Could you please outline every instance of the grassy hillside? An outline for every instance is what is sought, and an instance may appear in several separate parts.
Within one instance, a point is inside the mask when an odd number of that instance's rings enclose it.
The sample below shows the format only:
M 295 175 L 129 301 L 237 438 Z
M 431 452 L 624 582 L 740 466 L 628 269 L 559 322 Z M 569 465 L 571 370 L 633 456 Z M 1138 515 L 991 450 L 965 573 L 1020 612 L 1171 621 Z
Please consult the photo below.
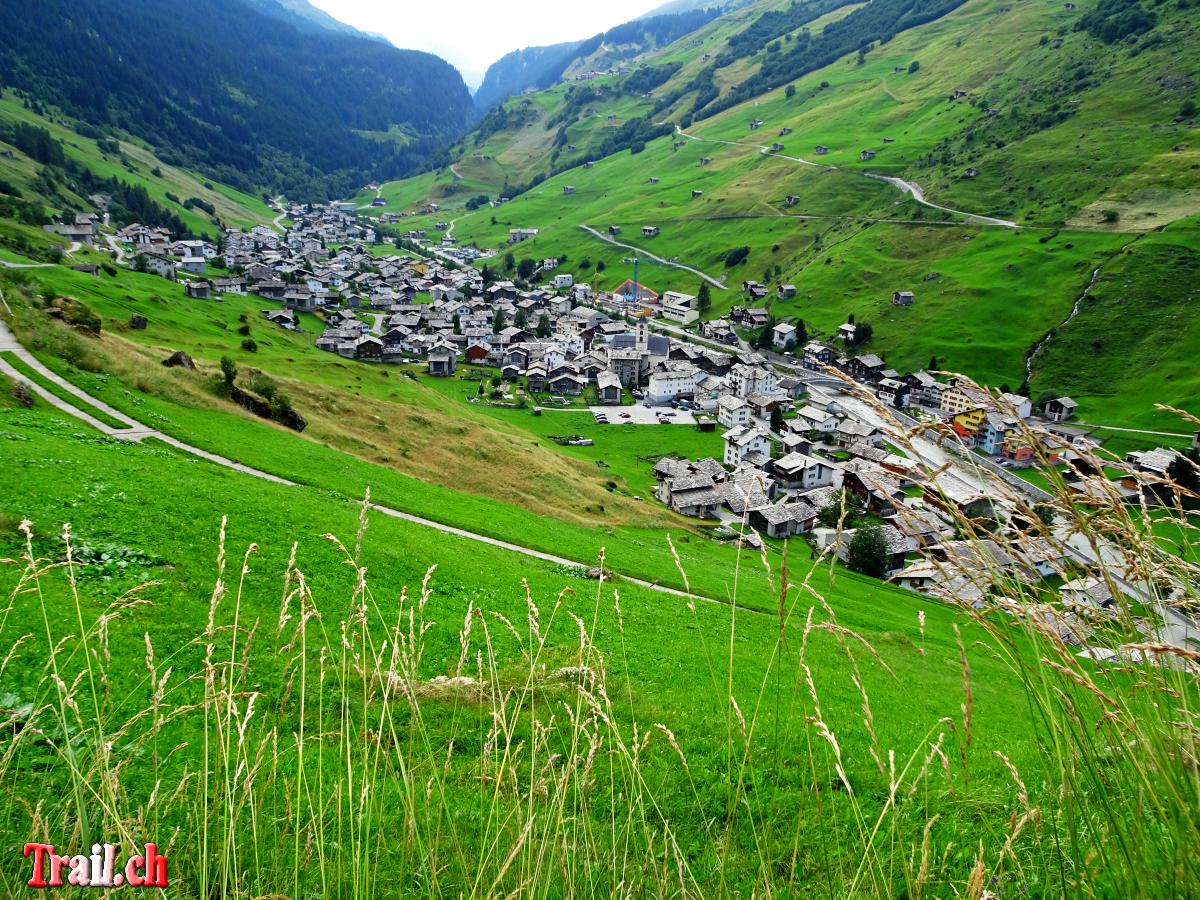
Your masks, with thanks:
M 790 697 L 791 667 L 777 665 L 769 651 L 779 627 L 774 615 L 740 614 L 734 626 L 728 606 L 687 605 L 621 584 L 619 620 L 610 593 L 536 562 L 374 514 L 367 516 L 361 563 L 369 573 L 371 630 L 408 613 L 400 590 L 416 591 L 428 567 L 437 565 L 422 618 L 430 622 L 419 667 L 421 680 L 454 673 L 460 653 L 457 631 L 469 609 L 483 610 L 493 639 L 478 646 L 518 686 L 523 652 L 495 616 L 522 623 L 528 614 L 520 579 L 541 611 L 548 641 L 536 659 L 553 667 L 579 662 L 578 631 L 566 616 L 578 615 L 608 663 L 616 728 L 668 721 L 688 771 L 661 734 L 644 753 L 642 778 L 656 783 L 656 815 L 670 819 L 699 885 L 754 883 L 764 852 L 785 862 L 793 845 L 815 861 L 790 875 L 799 889 L 831 888 L 853 877 L 855 839 L 825 840 L 821 829 L 852 827 L 856 804 L 832 786 L 814 791 L 808 776 L 832 764 L 799 739 L 811 708 L 796 695 L 772 712 L 770 696 Z M 0 410 L 0 433 L 13 451 L 0 479 L 7 512 L 32 520 L 35 554 L 62 558 L 54 537 L 67 520 L 79 559 L 106 548 L 136 562 L 113 575 L 94 565 L 81 572 L 79 594 L 84 622 L 145 579 L 155 581 L 106 628 L 103 671 L 115 689 L 103 716 L 131 716 L 145 701 L 147 639 L 158 671 L 174 670 L 164 701 L 174 709 L 201 700 L 205 629 L 223 515 L 229 517 L 222 546 L 234 566 L 253 541 L 249 570 L 215 614 L 220 629 L 238 621 L 262 633 L 249 638 L 244 681 L 258 696 L 259 717 L 278 732 L 278 773 L 295 766 L 290 736 L 298 729 L 320 731 L 336 722 L 337 656 L 321 658 L 322 633 L 335 634 L 352 601 L 353 578 L 338 549 L 320 536 L 331 532 L 353 547 L 359 512 L 353 501 L 316 489 L 273 486 L 181 457 L 162 447 L 130 445 L 80 433 L 78 426 L 44 410 Z M 865 594 L 860 601 L 830 600 L 841 624 L 879 645 L 881 666 L 856 650 L 850 660 L 833 633 L 813 632 L 806 655 L 830 722 L 839 729 L 850 777 L 868 794 L 887 786 L 869 755 L 872 745 L 920 755 L 940 715 L 956 716 L 963 690 L 954 625 L 971 641 L 985 634 L 944 607 L 908 598 L 882 605 Z M 999 810 L 1014 804 L 1008 772 L 991 751 L 1000 748 L 1020 767 L 1033 766 L 1035 754 L 1010 675 L 981 648 L 970 650 L 976 715 L 974 749 L 963 744 L 965 769 L 932 773 L 902 825 L 907 833 L 938 813 L 937 846 L 957 845 L 939 878 L 970 867 L 974 840 L 1002 841 L 1004 822 L 960 815 L 964 801 Z M 485 819 L 434 825 L 442 811 L 475 809 L 486 728 L 475 705 L 432 693 L 422 705 L 423 726 L 399 727 L 394 737 L 422 785 L 436 772 L 442 801 L 417 814 L 423 826 L 452 838 L 479 865 L 497 834 Z M 724 848 L 709 821 L 729 804 L 723 783 L 731 762 L 712 738 L 729 726 L 727 705 L 716 700 L 730 677 L 747 716 L 764 719 L 761 733 L 776 771 L 797 770 L 730 818 L 740 836 L 759 823 L 759 842 Z M 23 591 L 3 623 L 5 642 L 30 634 L 8 657 L 0 682 L 7 704 L 43 710 L 47 686 L 15 675 L 38 670 L 50 652 L 40 618 L 76 621 L 75 603 L 62 572 L 47 572 L 38 592 Z M 93 819 L 110 826 L 125 803 L 145 805 L 156 782 L 187 787 L 203 763 L 202 716 L 183 713 L 143 745 L 141 726 L 123 731 L 122 753 L 141 745 L 154 764 L 149 778 L 123 778 L 125 799 Z M 238 877 L 240 885 L 266 890 L 291 877 L 293 817 L 269 813 L 284 782 L 261 784 L 261 827 L 238 817 L 239 845 L 260 848 Z M 144 834 L 181 832 L 170 868 L 184 895 L 196 895 L 202 882 L 200 804 L 149 802 Z M 307 646 L 296 658 L 289 631 L 276 636 L 280 588 L 290 553 L 305 577 L 307 604 L 316 615 Z M 388 766 L 359 772 L 380 794 L 375 829 L 404 833 L 406 776 Z M 920 679 L 923 701 L 912 717 L 880 716 L 871 736 L 857 722 L 861 700 L 848 678 L 856 669 L 878 710 L 906 707 L 911 683 Z M 375 876 L 418 889 L 403 846 L 371 841 Z M 313 757 L 308 774 L 334 785 L 339 779 L 337 739 L 330 739 L 326 766 Z M 449 889 L 469 876 L 447 845 L 449 867 L 437 865 L 433 880 Z M 809 600 L 795 594 L 789 602 L 789 640 L 798 645 Z M 336 885 L 350 880 L 349 871 L 312 859 L 306 866 L 310 885 L 319 870 Z M 583 796 L 580 813 L 602 823 L 610 791 Z M 24 541 L 6 516 L 0 553 L 17 558 Z M 538 705 L 572 698 L 547 684 L 520 717 L 538 717 Z M 37 760 L 22 751 L 0 773 L 6 785 Z M 604 754 L 596 759 L 598 777 L 621 779 L 619 762 Z M 28 813 L 4 804 L 6 828 L 29 828 Z M 85 663 L 83 655 L 55 660 L 68 682 Z M 7 566 L 0 577 L 7 597 L 20 571 Z M 608 846 L 607 829 L 600 828 L 582 843 Z M 747 561 L 745 579 L 764 580 L 760 567 Z M 330 839 L 343 829 L 332 816 L 322 829 Z M 323 720 L 318 709 L 318 677 L 327 705 Z M 803 808 L 807 825 L 797 833 L 794 813 Z M 959 740 L 943 740 L 943 751 L 957 755 Z M 309 667 L 305 678 L 294 667 L 302 656 Z M 221 636 L 217 653 L 230 653 L 230 641 Z M 71 797 L 69 779 L 53 793 Z M 57 801 L 43 812 L 58 817 Z
M 9 93 L 0 98 L 0 123 L 23 123 L 43 129 L 62 144 L 67 157 L 87 168 L 100 178 L 117 178 L 131 185 L 145 188 L 153 200 L 172 211 L 196 234 L 218 235 L 217 219 L 234 228 L 270 222 L 274 215 L 261 199 L 164 162 L 153 154 L 143 143 L 122 135 L 116 138 L 117 151 L 100 147 L 101 139 L 86 137 L 59 115 L 38 115 Z M 0 180 L 7 182 L 18 190 L 23 199 L 42 203 L 47 210 L 57 212 L 68 203 L 76 209 L 93 209 L 93 204 L 72 185 L 41 177 L 43 167 L 20 150 L 0 140 L 0 151 L 8 150 L 13 156 L 0 156 Z M 194 198 L 212 206 L 214 211 L 211 215 L 199 207 L 186 208 L 183 202 Z
M 1160 681 L 1147 693 L 1119 668 L 1094 668 L 1004 616 L 975 618 L 945 605 L 816 563 L 801 553 L 705 553 L 707 543 L 673 531 L 688 583 L 675 567 L 662 530 L 587 528 L 427 485 L 196 398 L 209 376 L 146 368 L 131 382 L 106 354 L 135 346 L 109 337 L 73 356 L 96 373 L 72 367 L 51 351 L 72 355 L 74 336 L 41 321 L 12 286 L 20 327 L 46 360 L 86 389 L 157 428 L 300 482 L 289 488 L 216 467 L 152 441 L 134 445 L 101 437 L 37 401 L 30 410 L 0 396 L 0 433 L 10 465 L 0 467 L 0 557 L 0 586 L 9 604 L 0 632 L 10 650 L 0 667 L 4 713 L 19 723 L 0 771 L 0 818 L 12 833 L 34 833 L 31 808 L 15 801 L 34 770 L 51 789 L 36 814 L 41 835 L 116 830 L 139 842 L 170 834 L 171 876 L 180 896 L 202 896 L 214 886 L 285 895 L 321 883 L 327 896 L 457 895 L 479 880 L 515 890 L 526 880 L 683 897 L 771 885 L 776 892 L 884 897 L 961 891 L 978 882 L 1054 896 L 1110 885 L 1146 884 L 1145 868 L 1192 840 L 1187 822 L 1147 834 L 1121 811 L 1180 794 L 1169 738 L 1195 687 L 1171 669 L 1141 669 Z M 599 584 L 561 567 L 359 508 L 354 499 L 370 487 L 373 500 L 589 561 L 601 553 L 616 573 L 649 573 L 737 605 L 656 594 L 620 578 Z M 1113 834 L 1141 840 L 1135 859 L 1103 851 Z M 1104 855 L 1101 867 L 1068 866 L 1076 845 Z M 1116 735 L 1146 747 L 1145 755 L 1112 751 Z M 80 638 L 48 630 L 46 623 L 78 623 Z M 1073 725 L 1101 746 L 1066 743 Z M 81 795 L 71 773 L 105 791 Z M 67 766 L 58 734 L 75 735 Z M 452 400 L 454 382 L 440 382 L 438 394 Z
M 1200 394 L 1200 377 L 1196 365 L 1196 348 L 1200 346 L 1200 324 L 1195 313 L 1197 298 L 1195 274 L 1200 264 L 1196 236 L 1200 222 L 1194 219 L 1181 221 L 1164 230 L 1141 236 L 1125 235 L 1121 251 L 1103 264 L 1098 278 L 1079 307 L 1078 315 L 1056 330 L 1055 335 L 1035 361 L 1033 385 L 1035 392 L 1061 393 L 1068 387 L 1080 404 L 1080 417 L 1089 422 L 1177 432 L 1185 430 L 1176 415 L 1152 409 L 1143 400 L 1196 412 L 1196 399 Z

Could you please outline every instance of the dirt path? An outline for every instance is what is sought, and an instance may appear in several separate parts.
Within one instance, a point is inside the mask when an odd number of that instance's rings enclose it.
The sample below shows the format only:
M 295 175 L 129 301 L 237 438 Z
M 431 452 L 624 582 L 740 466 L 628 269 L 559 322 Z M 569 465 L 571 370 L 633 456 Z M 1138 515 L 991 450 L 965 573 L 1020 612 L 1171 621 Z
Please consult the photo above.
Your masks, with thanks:
M 297 483 L 198 448 L 137 422 L 54 373 L 23 348 L 4 321 L 0 319 L 0 371 L 14 379 L 24 381 L 32 391 L 53 406 L 111 437 L 139 442 L 151 437 L 185 453 L 237 472 L 284 486 L 298 486 Z M 570 567 L 590 567 L 591 563 L 565 558 L 448 525 L 378 504 L 372 504 L 373 509 L 384 515 L 532 558 Z M 121 423 L 123 427 L 115 428 L 105 424 L 39 385 L 29 381 L 5 361 L 3 353 L 11 353 L 48 381 Z M 731 605 L 726 601 L 690 593 L 631 576 L 621 575 L 622 580 L 659 593 L 724 606 Z M 771 615 L 760 610 L 738 607 L 746 613 Z
M 904 104 L 906 101 L 895 94 L 889 87 L 886 81 L 886 78 L 881 78 L 881 85 L 882 89 L 887 95 L 898 103 Z
M 668 260 L 636 246 L 620 242 L 590 226 L 581 224 L 579 228 L 608 243 L 629 250 L 663 265 L 676 268 L 693 273 L 721 291 L 728 289 L 724 282 L 715 278 L 700 270 L 684 264 Z
M 841 171 L 855 176 L 868 178 L 884 182 L 909 195 L 918 203 L 927 207 L 963 217 L 969 222 L 1011 228 L 1019 227 L 1017 222 L 957 209 L 935 203 L 926 199 L 923 189 L 916 183 L 896 177 L 849 169 L 842 169 L 833 165 L 819 163 L 803 158 L 772 151 L 769 147 L 751 143 L 704 138 L 685 132 L 677 127 L 676 131 L 681 137 L 698 142 L 758 149 L 762 155 L 788 160 L 811 167 L 831 171 Z

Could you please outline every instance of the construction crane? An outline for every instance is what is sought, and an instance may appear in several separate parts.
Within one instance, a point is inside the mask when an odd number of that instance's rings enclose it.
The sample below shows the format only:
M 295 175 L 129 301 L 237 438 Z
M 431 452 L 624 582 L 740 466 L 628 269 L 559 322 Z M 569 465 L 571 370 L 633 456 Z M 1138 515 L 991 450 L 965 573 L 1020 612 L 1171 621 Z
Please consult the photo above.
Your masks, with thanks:
M 638 267 L 640 263 L 663 264 L 660 260 L 652 258 L 646 258 L 634 256 L 623 258 L 623 263 L 632 263 L 633 267 L 632 288 L 632 293 L 628 292 L 623 296 L 627 302 L 636 302 L 639 298 L 639 292 Z

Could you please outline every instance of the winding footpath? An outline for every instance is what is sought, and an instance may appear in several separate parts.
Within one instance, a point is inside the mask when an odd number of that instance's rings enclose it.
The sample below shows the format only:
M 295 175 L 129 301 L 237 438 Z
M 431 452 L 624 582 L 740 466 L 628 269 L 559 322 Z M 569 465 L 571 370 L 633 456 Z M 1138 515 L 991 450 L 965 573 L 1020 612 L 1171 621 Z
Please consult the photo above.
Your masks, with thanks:
M 287 217 L 287 211 L 284 205 L 284 198 L 281 195 L 273 200 L 281 210 L 279 215 L 272 220 L 272 224 L 274 228 L 280 231 L 284 231 L 285 229 L 282 223 L 283 219 Z
M 579 228 L 608 243 L 634 252 L 659 264 L 687 271 L 696 275 L 713 286 L 721 290 L 728 290 L 725 283 L 696 268 L 677 262 L 665 259 L 639 247 L 618 241 L 588 225 L 580 224 Z
M 773 151 L 769 147 L 752 143 L 704 138 L 684 131 L 677 126 L 675 131 L 679 136 L 697 142 L 756 149 L 763 155 L 787 160 L 811 167 L 828 171 L 841 171 L 854 175 L 887 183 L 910 196 L 918 203 L 926 207 L 964 217 L 968 222 L 1012 228 L 1019 227 L 1017 222 L 957 209 L 938 204 L 926 199 L 923 189 L 916 183 L 895 177 L 850 169 L 841 169 L 837 166 L 815 162 L 804 158 Z
M 21 381 L 46 402 L 110 437 L 139 443 L 148 438 L 160 441 L 182 452 L 222 467 L 283 486 L 298 487 L 298 483 L 237 462 L 186 443 L 136 421 L 79 388 L 47 368 L 21 345 L 4 321 L 0 318 L 0 372 L 15 380 Z M 378 504 L 371 504 L 372 509 L 386 516 L 553 564 L 587 569 L 592 563 L 577 561 L 438 522 Z M 12 354 L 45 380 L 122 424 L 122 428 L 109 426 L 23 375 L 5 361 L 6 354 Z M 622 581 L 666 595 L 723 606 L 732 606 L 730 602 L 677 589 L 620 573 L 612 573 L 619 575 Z M 772 613 L 739 605 L 738 610 L 749 614 L 773 616 Z

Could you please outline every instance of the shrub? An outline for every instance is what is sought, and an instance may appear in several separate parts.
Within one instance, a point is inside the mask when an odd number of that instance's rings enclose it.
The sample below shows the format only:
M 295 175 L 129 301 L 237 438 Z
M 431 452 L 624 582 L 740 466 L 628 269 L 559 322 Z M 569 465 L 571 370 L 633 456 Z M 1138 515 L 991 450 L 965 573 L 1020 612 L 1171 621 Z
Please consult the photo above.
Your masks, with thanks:
M 729 251 L 726 255 L 724 261 L 725 268 L 733 268 L 746 260 L 751 250 L 750 246 L 742 246 Z
M 246 351 L 252 353 L 257 351 L 258 347 L 257 343 L 251 338 L 246 338 L 241 343 L 241 348 Z
M 25 381 L 18 380 L 12 383 L 11 390 L 11 395 L 14 401 L 22 408 L 30 408 L 33 406 L 34 396 L 28 385 Z

